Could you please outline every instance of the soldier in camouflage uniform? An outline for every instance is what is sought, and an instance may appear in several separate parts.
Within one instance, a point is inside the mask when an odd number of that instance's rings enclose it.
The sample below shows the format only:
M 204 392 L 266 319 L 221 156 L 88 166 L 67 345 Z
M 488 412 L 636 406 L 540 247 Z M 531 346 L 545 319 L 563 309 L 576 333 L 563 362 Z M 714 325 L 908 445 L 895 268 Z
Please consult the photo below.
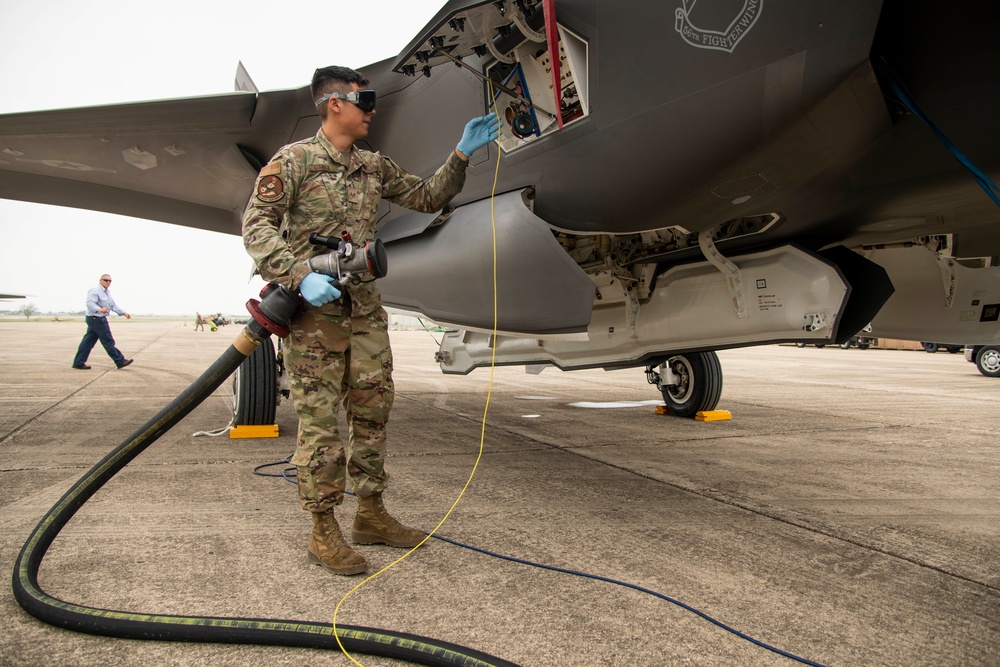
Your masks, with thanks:
M 344 542 L 333 511 L 342 501 L 348 477 L 359 500 L 351 535 L 355 544 L 383 544 L 410 549 L 425 538 L 421 531 L 403 526 L 386 511 L 381 497 L 389 475 L 384 468 L 387 417 L 393 402 L 392 359 L 387 328 L 388 321 L 375 280 L 350 282 L 338 290 L 327 276 L 309 271 L 306 260 L 330 250 L 309 244 L 310 232 L 335 237 L 347 230 L 358 245 L 373 238 L 381 199 L 421 212 L 438 212 L 463 188 L 469 155 L 497 137 L 498 124 L 495 113 L 471 120 L 460 142 L 439 170 L 426 180 L 407 173 L 385 156 L 354 147 L 354 142 L 365 137 L 375 112 L 375 94 L 360 74 L 344 67 L 325 67 L 315 71 L 310 89 L 323 124 L 315 136 L 283 147 L 260 173 L 243 218 L 243 239 L 263 278 L 300 292 L 306 302 L 290 324 L 290 334 L 284 341 L 284 359 L 299 424 L 296 450 L 290 463 L 296 466 L 301 507 L 313 514 L 313 528 L 308 547 L 309 560 L 339 574 L 358 574 L 368 569 L 364 558 Z M 339 404 L 345 408 L 348 433 L 346 453 L 335 420 Z

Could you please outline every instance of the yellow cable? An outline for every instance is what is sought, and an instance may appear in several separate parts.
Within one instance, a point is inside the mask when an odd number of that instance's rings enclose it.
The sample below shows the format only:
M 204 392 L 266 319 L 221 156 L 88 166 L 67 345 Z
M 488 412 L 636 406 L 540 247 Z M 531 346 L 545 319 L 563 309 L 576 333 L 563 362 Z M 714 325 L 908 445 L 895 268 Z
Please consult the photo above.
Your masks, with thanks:
M 492 392 L 494 378 L 498 321 L 497 241 L 494 203 L 498 180 L 501 152 L 500 135 L 498 131 L 497 143 L 497 159 L 490 201 L 493 248 L 493 323 L 490 372 L 488 389 L 482 422 L 478 455 L 468 478 L 460 493 L 444 516 L 430 533 L 418 544 L 402 556 L 360 582 L 343 596 L 336 606 L 332 621 L 333 634 L 341 650 L 350 661 L 359 667 L 365 667 L 359 662 L 345 649 L 337 632 L 337 619 L 340 609 L 347 599 L 363 586 L 381 575 L 407 558 L 433 536 L 448 519 L 463 497 L 477 471 L 484 450 L 485 432 Z M 492 81 L 490 81 L 490 99 L 494 99 Z

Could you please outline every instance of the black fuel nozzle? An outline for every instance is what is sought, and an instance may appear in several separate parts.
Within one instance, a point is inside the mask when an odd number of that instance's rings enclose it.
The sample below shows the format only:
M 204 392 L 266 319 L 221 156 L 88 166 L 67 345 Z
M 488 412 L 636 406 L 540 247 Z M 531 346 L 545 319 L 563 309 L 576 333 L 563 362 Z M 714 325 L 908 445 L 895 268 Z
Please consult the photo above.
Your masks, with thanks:
M 309 242 L 314 245 L 323 246 L 336 252 L 340 247 L 342 237 L 349 243 L 351 239 L 349 232 L 344 231 L 340 237 L 324 236 L 317 233 L 311 233 L 309 237 Z

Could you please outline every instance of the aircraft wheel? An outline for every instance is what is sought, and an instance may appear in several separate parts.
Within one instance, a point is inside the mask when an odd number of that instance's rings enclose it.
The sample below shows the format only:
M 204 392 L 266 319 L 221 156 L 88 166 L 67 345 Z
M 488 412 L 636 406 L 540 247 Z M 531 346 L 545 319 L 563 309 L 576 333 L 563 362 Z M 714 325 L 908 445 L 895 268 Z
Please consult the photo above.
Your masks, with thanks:
M 804 348 L 806 344 L 801 342 L 797 342 L 796 344 L 795 342 L 795 346 L 799 348 Z
M 713 351 L 671 356 L 666 363 L 678 377 L 678 385 L 660 385 L 661 393 L 666 406 L 672 414 L 683 417 L 693 418 L 699 411 L 713 410 L 717 405 L 721 395 L 723 378 L 721 366 L 717 354 Z
M 930 353 L 936 353 L 938 350 L 938 344 L 931 342 L 922 342 L 921 344 L 925 352 Z
M 266 425 L 275 423 L 277 399 L 277 367 L 274 347 L 270 338 L 265 338 L 257 348 L 240 366 L 234 375 L 233 388 L 234 414 L 234 425 Z
M 976 365 L 978 369 L 984 376 L 991 377 L 1000 377 L 1000 346 L 984 346 L 979 351 L 976 358 Z

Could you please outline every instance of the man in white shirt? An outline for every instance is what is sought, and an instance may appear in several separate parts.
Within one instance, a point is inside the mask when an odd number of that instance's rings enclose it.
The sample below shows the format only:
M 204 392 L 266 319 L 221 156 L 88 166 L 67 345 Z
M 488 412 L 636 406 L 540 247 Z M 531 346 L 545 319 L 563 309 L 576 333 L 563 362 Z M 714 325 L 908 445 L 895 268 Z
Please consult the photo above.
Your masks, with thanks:
M 102 343 L 103 347 L 119 369 L 129 365 L 134 361 L 130 358 L 126 359 L 120 350 L 116 347 L 107 318 L 108 313 L 112 311 L 129 319 L 132 315 L 117 306 L 110 294 L 109 290 L 112 280 L 109 274 L 104 274 L 100 279 L 98 286 L 90 289 L 87 294 L 86 307 L 86 316 L 87 330 L 80 344 L 75 358 L 72 367 L 76 369 L 88 369 L 92 367 L 86 363 L 90 353 L 98 340 Z

